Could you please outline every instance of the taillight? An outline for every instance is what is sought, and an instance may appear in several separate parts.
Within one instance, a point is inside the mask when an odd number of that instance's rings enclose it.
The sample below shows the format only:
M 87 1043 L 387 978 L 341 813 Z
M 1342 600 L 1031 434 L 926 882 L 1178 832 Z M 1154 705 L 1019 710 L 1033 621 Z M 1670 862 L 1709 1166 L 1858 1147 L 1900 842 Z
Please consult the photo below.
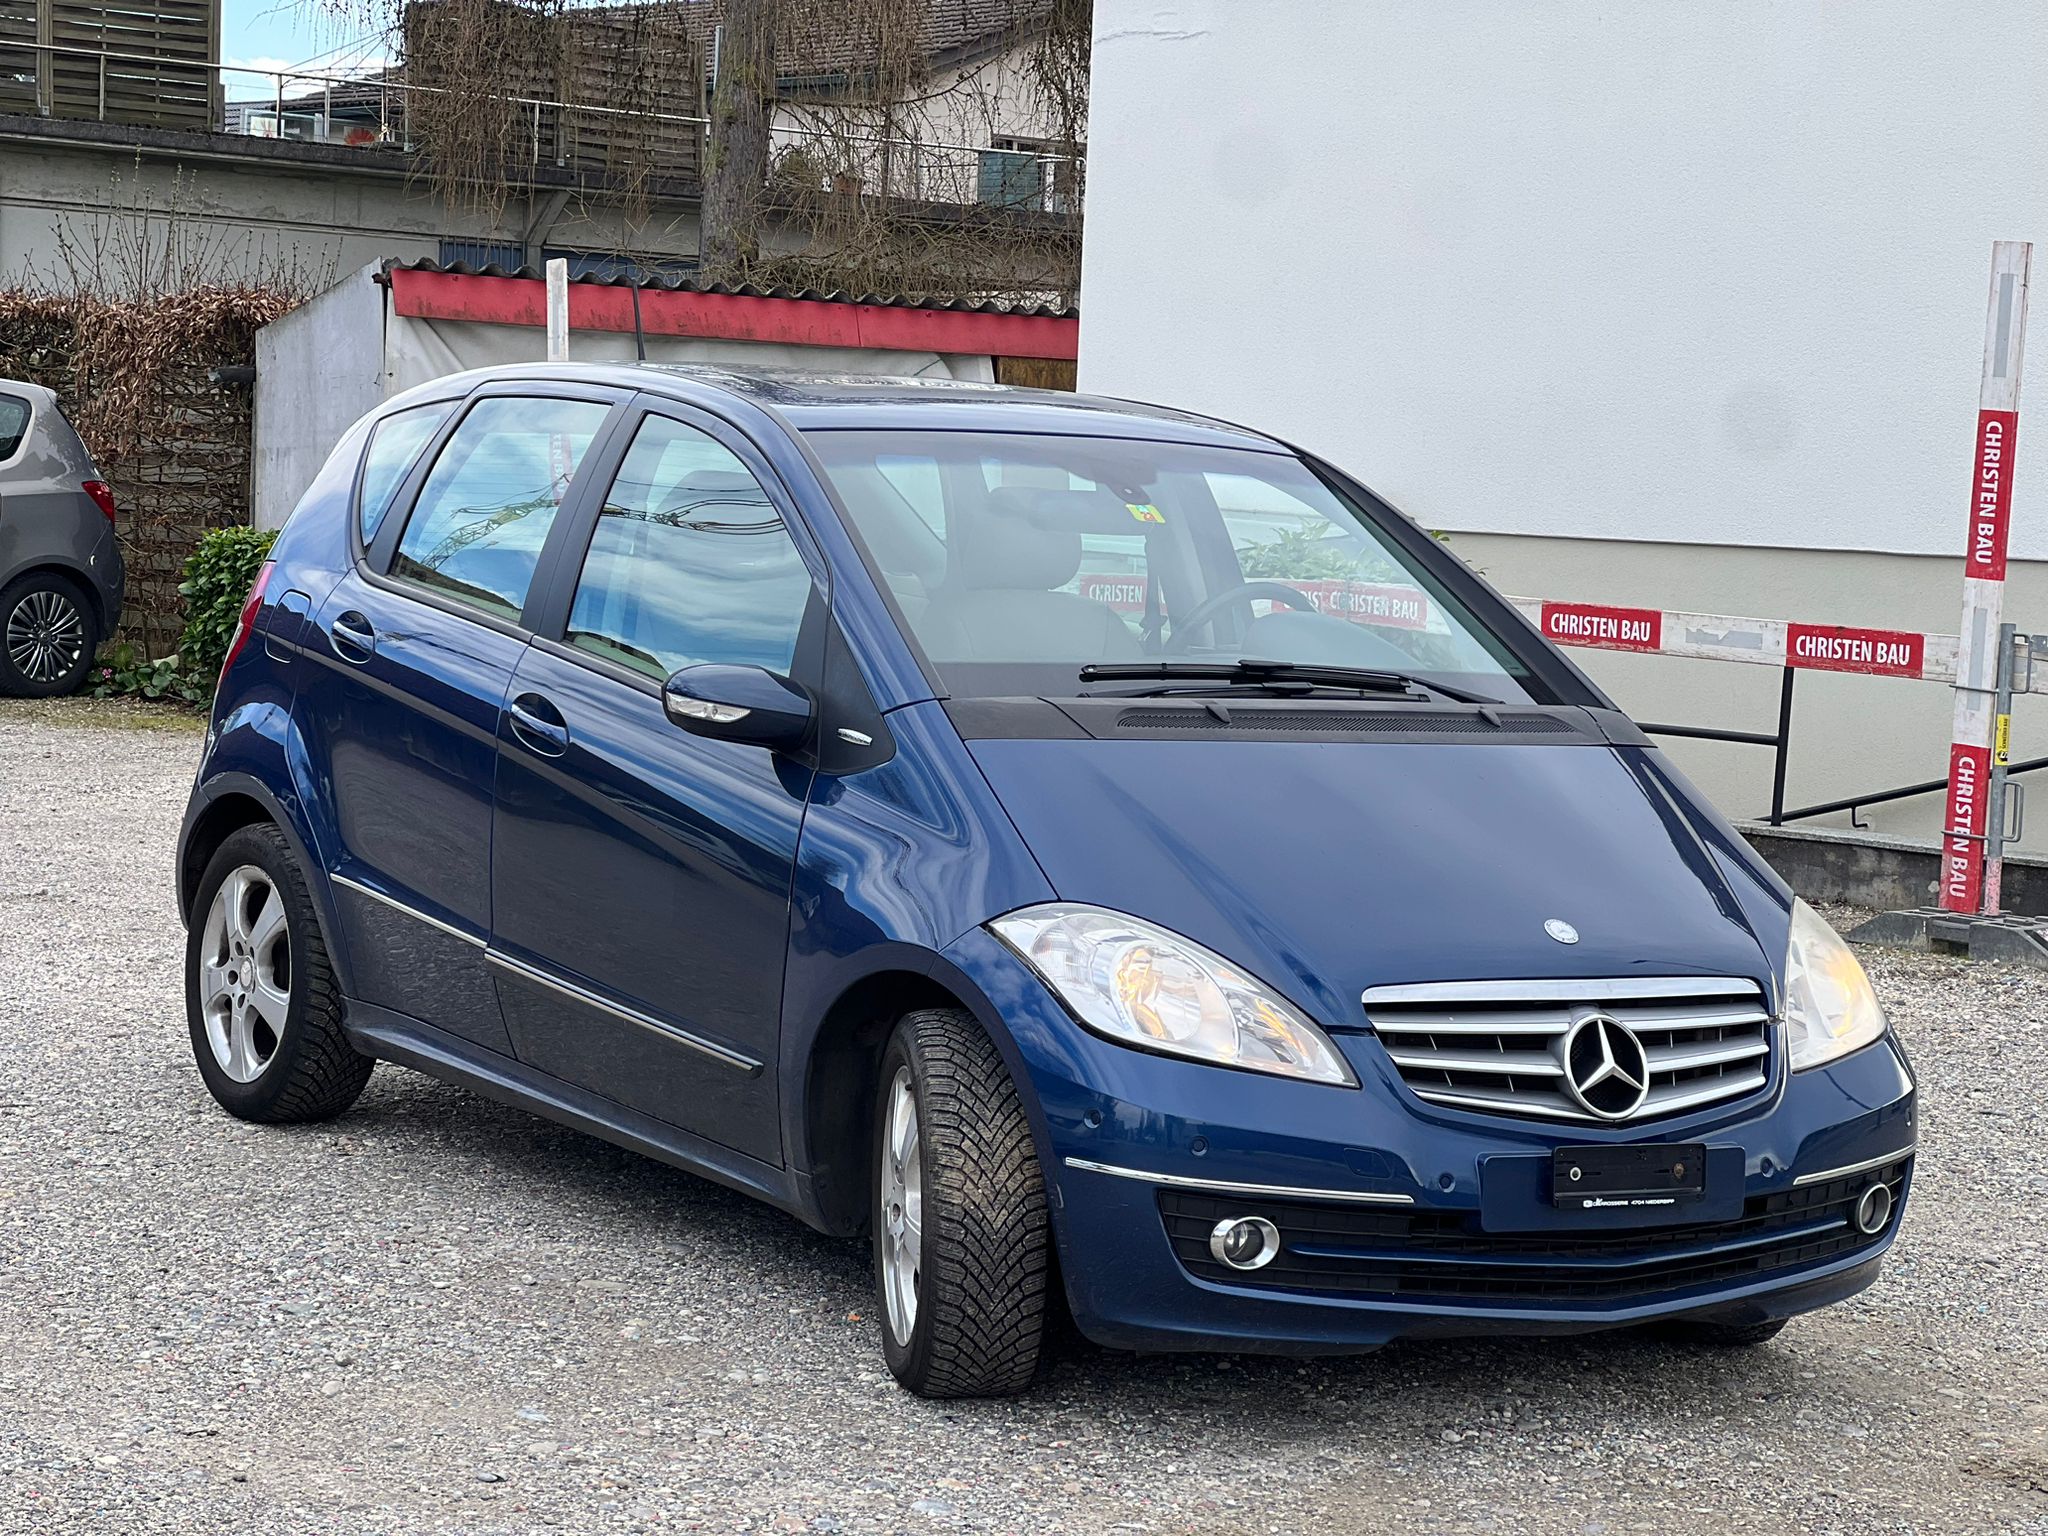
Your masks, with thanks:
M 103 480 L 89 479 L 82 482 L 82 489 L 94 502 L 111 524 L 117 521 L 117 506 L 111 487 Z
M 226 675 L 253 631 L 274 563 L 266 560 L 258 571 L 238 616 L 220 672 L 220 682 L 224 682 Z

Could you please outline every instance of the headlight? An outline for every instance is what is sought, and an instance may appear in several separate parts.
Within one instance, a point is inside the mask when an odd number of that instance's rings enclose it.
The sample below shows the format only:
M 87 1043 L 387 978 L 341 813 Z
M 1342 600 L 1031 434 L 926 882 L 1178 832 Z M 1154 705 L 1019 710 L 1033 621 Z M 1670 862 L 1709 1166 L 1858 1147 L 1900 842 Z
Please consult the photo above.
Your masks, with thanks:
M 1119 1043 L 1212 1063 L 1353 1087 L 1356 1078 L 1325 1035 L 1286 1002 L 1212 952 L 1155 924 L 1104 909 L 1056 903 L 1016 911 L 989 924 L 990 929 L 1028 963 L 1084 1025 Z
M 1785 973 L 1785 1008 L 1792 1069 L 1796 1071 L 1824 1064 L 1881 1039 L 1888 1025 L 1862 966 L 1848 944 L 1802 900 L 1794 900 Z

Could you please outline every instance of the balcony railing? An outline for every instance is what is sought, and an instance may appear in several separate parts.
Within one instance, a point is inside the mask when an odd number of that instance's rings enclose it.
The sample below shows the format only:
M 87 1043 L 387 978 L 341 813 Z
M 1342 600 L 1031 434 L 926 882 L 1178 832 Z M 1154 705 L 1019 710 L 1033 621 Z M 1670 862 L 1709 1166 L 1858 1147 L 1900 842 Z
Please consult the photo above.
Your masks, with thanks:
M 192 130 L 203 129 L 410 154 L 431 146 L 432 99 L 450 95 L 447 89 L 379 76 L 343 75 L 304 70 L 270 70 L 44 43 L 0 41 L 0 112 Z M 1079 212 L 1083 164 L 1079 158 L 1030 149 L 981 146 L 778 125 L 772 132 L 770 188 L 1056 213 Z M 514 95 L 495 99 L 506 114 L 500 137 L 506 163 L 530 167 L 644 171 L 694 178 L 705 161 L 711 125 L 705 116 Z M 229 82 L 262 82 L 261 94 L 230 95 Z

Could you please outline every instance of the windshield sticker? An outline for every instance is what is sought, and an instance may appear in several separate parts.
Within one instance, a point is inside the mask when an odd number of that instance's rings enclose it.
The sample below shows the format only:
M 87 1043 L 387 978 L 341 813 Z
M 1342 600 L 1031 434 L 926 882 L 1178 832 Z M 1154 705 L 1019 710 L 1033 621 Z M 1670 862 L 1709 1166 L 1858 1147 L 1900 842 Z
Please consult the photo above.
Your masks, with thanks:
M 1135 520 L 1142 523 L 1163 524 L 1167 521 L 1156 505 L 1148 504 L 1125 503 L 1127 509 Z
M 1419 588 L 1398 584 L 1356 582 L 1326 578 L 1283 582 L 1307 598 L 1315 612 L 1374 627 L 1420 630 L 1440 629 L 1442 621 L 1433 611 L 1428 596 Z M 1085 572 L 1075 579 L 1074 589 L 1080 595 L 1127 614 L 1142 612 L 1146 582 L 1143 576 Z M 1263 614 L 1284 606 L 1264 598 L 1255 601 L 1254 613 Z

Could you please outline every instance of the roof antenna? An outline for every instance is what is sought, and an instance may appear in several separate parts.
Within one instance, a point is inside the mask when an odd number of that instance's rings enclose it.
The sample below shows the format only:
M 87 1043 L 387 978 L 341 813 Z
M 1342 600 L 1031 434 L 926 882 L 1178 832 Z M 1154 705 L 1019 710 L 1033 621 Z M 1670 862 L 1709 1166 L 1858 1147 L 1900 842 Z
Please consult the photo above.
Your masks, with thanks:
M 645 363 L 647 359 L 645 339 L 642 323 L 639 274 L 636 266 L 631 278 L 632 305 L 636 348 L 636 360 L 641 363 Z

